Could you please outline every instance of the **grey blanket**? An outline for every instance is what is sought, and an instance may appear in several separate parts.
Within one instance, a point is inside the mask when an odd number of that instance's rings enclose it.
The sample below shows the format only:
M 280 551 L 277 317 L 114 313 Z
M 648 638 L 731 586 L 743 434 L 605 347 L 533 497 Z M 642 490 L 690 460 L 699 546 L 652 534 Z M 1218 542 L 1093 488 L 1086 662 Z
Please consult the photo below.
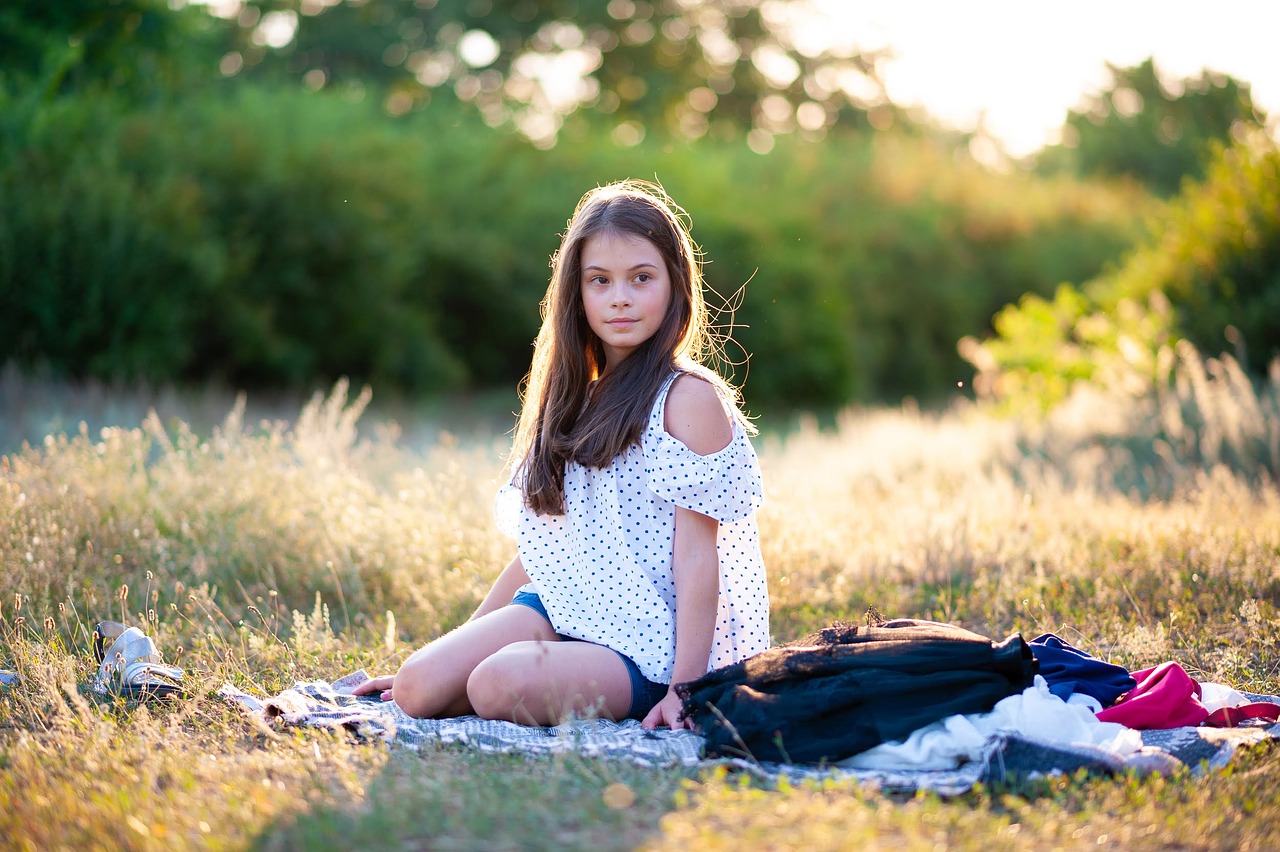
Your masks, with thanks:
M 1132 769 L 1140 773 L 1171 771 L 1184 765 L 1196 772 L 1225 766 L 1240 747 L 1280 736 L 1280 725 L 1220 729 L 1191 727 L 1142 732 L 1143 751 L 1124 758 L 1092 746 L 1038 742 L 1014 734 L 991 738 L 981 759 L 952 770 L 862 770 L 832 766 L 762 763 L 738 759 L 703 760 L 701 735 L 685 730 L 644 730 L 637 721 L 577 720 L 553 727 L 533 727 L 469 716 L 445 719 L 415 719 L 402 712 L 393 702 L 350 694 L 354 687 L 369 677 L 361 670 L 333 681 L 301 682 L 273 697 L 255 697 L 227 683 L 218 694 L 273 725 L 342 728 L 358 737 L 416 749 L 429 743 L 458 744 L 488 753 L 524 753 L 531 756 L 573 753 L 585 756 L 620 759 L 655 767 L 690 767 L 726 765 L 767 780 L 850 779 L 888 791 L 905 792 L 928 790 L 945 796 L 962 794 L 977 783 L 1036 774 L 1072 773 L 1082 768 L 1092 772 L 1111 773 Z M 1273 696 L 1249 696 L 1254 700 L 1280 702 Z

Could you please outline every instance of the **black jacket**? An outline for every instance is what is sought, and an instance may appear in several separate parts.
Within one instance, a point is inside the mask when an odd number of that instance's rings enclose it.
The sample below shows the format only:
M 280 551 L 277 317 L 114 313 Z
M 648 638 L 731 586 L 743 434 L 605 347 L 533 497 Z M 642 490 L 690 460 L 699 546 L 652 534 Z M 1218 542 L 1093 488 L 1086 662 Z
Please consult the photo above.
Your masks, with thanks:
M 951 715 L 989 711 L 998 701 L 1031 685 L 1036 669 L 1035 658 L 1017 633 L 1000 643 L 955 626 L 928 621 L 897 620 L 866 627 L 841 622 L 796 642 L 770 649 L 738 663 L 715 670 L 697 680 L 676 686 L 687 716 L 692 718 L 706 737 L 708 756 L 742 756 L 762 761 L 807 762 L 838 761 L 884 742 L 901 741 L 917 728 Z

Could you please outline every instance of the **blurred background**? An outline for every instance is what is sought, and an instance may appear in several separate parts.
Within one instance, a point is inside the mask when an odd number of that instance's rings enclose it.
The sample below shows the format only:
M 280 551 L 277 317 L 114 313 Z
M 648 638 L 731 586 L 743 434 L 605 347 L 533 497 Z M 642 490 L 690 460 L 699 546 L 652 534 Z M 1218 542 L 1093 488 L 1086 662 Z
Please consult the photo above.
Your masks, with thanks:
M 626 176 L 660 181 L 691 214 L 725 341 L 723 356 L 754 412 L 830 411 L 870 403 L 938 405 L 973 394 L 1019 407 L 1051 407 L 1077 382 L 1162 377 L 1170 346 L 1184 339 L 1209 354 L 1229 351 L 1257 377 L 1280 351 L 1280 160 L 1276 146 L 1280 72 L 1271 43 L 1280 19 L 1274 3 L 1078 3 L 1048 15 L 1019 2 L 951 4 L 770 0 L 6 0 L 0 11 L 0 354 L 0 419 L 43 389 L 73 382 L 111 387 L 248 389 L 262 399 L 326 388 L 342 377 L 373 387 L 379 399 L 422 407 L 490 397 L 508 415 L 536 333 L 550 256 L 578 197 L 592 186 Z

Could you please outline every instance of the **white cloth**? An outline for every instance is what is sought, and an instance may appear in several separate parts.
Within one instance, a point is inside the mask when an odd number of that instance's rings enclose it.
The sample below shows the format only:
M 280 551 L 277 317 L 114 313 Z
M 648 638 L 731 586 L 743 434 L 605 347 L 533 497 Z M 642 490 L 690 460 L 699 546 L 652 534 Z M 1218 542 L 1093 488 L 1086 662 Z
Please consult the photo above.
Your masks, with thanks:
M 500 488 L 494 508 L 499 528 L 517 539 L 519 556 L 557 632 L 610 647 L 633 660 L 647 680 L 670 683 L 675 649 L 675 590 L 672 566 L 676 506 L 719 520 L 717 547 L 719 566 L 719 605 L 708 670 L 736 662 L 768 648 L 768 595 L 754 512 L 764 499 L 757 455 L 739 420 L 730 416 L 734 434 L 729 444 L 718 452 L 701 456 L 667 432 L 664 424 L 665 402 L 676 373 L 661 387 L 640 440 L 600 470 L 569 462 L 565 476 L 565 515 L 537 515 L 525 505 L 515 483 Z
M 1201 704 L 1211 713 L 1227 707 L 1234 707 L 1251 702 L 1249 697 L 1227 685 L 1215 682 L 1199 682 L 1201 692 L 1200 699 Z
M 1104 709 L 1100 701 L 1093 696 L 1086 693 L 1074 692 L 1067 698 L 1067 703 L 1071 705 L 1079 705 L 1088 708 L 1092 713 L 1096 714 L 1100 712 Z
M 1037 674 L 1032 685 L 1021 693 L 1003 699 L 988 713 L 951 716 L 916 730 L 905 741 L 882 744 L 838 763 L 842 767 L 882 770 L 936 770 L 953 769 L 964 763 L 981 759 L 988 738 L 1001 733 L 1013 733 L 1045 743 L 1093 745 L 1120 756 L 1136 753 L 1142 747 L 1141 734 L 1120 724 L 1099 721 L 1088 706 L 1069 704 L 1050 692 L 1045 679 Z

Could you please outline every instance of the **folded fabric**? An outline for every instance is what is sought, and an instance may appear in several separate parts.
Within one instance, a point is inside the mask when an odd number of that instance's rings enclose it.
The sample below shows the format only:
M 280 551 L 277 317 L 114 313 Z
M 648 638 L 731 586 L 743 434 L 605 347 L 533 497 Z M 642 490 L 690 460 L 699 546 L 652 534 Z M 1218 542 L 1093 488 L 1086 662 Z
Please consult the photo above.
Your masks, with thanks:
M 867 627 L 840 623 L 790 645 L 773 648 L 735 664 L 714 671 L 693 682 L 676 685 L 685 711 L 707 738 L 707 755 L 751 757 L 758 761 L 811 762 L 840 760 L 885 742 L 905 739 L 913 730 L 949 716 L 988 711 L 1001 699 L 1031 685 L 1036 663 L 1023 640 L 1016 634 L 1000 643 L 952 625 L 902 619 Z
M 1137 682 L 1135 688 L 1097 715 L 1101 721 L 1114 722 L 1138 729 L 1162 729 L 1202 725 L 1210 714 L 1200 701 L 1200 685 L 1176 662 L 1165 662 L 1154 667 L 1133 672 L 1133 676 Z
M 1039 665 L 1039 673 L 1047 681 L 1050 691 L 1066 701 L 1073 694 L 1085 694 L 1093 697 L 1104 707 L 1111 705 L 1123 694 L 1133 690 L 1136 685 L 1135 679 L 1122 667 L 1096 658 L 1074 647 L 1056 635 L 1048 632 L 1030 641 L 1028 645 Z
M 981 759 L 991 737 L 1001 734 L 1013 734 L 1045 744 L 1096 746 L 1121 757 L 1137 752 L 1143 747 L 1140 734 L 1119 724 L 1100 722 L 1088 707 L 1068 703 L 1052 692 L 1044 678 L 1036 675 L 1033 685 L 1022 692 L 1002 699 L 990 712 L 949 717 L 916 730 L 905 741 L 882 744 L 838 763 L 842 767 L 887 770 L 915 769 L 928 770 L 954 769 L 969 761 Z

